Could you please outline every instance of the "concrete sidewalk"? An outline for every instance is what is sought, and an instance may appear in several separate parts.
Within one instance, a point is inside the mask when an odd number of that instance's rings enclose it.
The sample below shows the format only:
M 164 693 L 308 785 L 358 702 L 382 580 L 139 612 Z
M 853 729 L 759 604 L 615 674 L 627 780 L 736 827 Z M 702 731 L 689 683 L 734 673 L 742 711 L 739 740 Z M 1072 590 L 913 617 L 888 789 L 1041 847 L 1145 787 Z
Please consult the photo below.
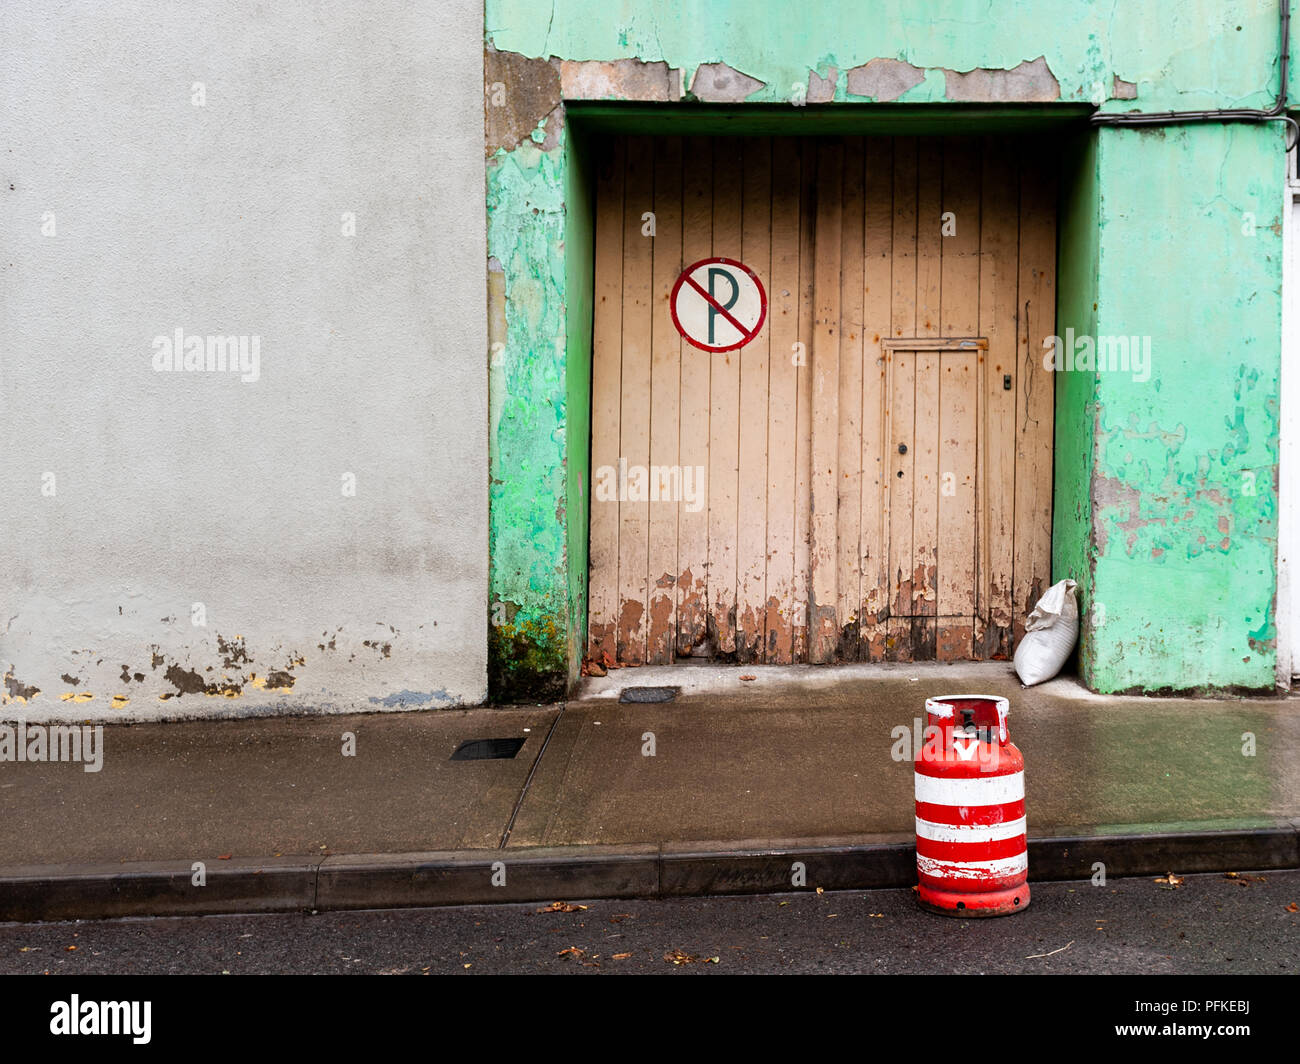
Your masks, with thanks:
M 562 706 L 106 726 L 102 771 L 87 774 L 81 765 L 0 762 L 0 919 L 429 903 L 745 889 L 788 889 L 791 854 L 813 856 L 827 886 L 885 886 L 911 877 L 912 764 L 895 758 L 900 726 L 910 733 L 927 696 L 975 691 L 1009 697 L 1011 738 L 1025 754 L 1032 877 L 1090 875 L 1088 856 L 1141 872 L 1300 865 L 1300 699 L 1211 700 L 1114 698 L 1091 695 L 1068 678 L 1023 691 L 1006 663 L 761 669 L 697 667 L 627 669 L 585 683 L 577 698 Z M 450 761 L 463 740 L 507 737 L 526 740 L 513 760 Z M 660 684 L 682 688 L 671 703 L 621 703 L 620 690 Z M 208 887 L 190 889 L 195 861 L 204 863 Z M 492 884 L 491 867 L 504 860 L 506 884 Z M 344 756 L 344 732 L 355 735 L 355 756 Z

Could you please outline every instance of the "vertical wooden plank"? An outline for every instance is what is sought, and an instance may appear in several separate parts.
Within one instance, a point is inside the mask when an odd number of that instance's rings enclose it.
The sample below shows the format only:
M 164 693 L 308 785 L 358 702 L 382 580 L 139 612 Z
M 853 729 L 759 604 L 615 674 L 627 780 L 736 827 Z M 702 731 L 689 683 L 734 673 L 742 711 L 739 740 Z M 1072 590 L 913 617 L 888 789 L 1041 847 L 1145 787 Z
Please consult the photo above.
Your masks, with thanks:
M 917 352 L 915 359 L 914 438 L 903 441 L 914 453 L 912 480 L 912 601 L 911 605 L 913 650 L 911 660 L 933 660 L 935 656 L 936 632 L 936 597 L 938 554 L 939 435 L 941 389 L 939 351 Z
M 944 352 L 940 357 L 939 436 L 938 554 L 936 657 L 940 660 L 959 660 L 969 658 L 973 651 L 976 574 L 976 495 L 978 382 L 980 350 Z
M 861 453 L 862 483 L 860 533 L 861 565 L 861 658 L 872 661 L 885 660 L 885 619 L 888 614 L 887 534 L 884 522 L 889 488 L 888 460 L 885 451 L 886 366 L 882 341 L 889 339 L 892 287 L 893 141 L 887 137 L 873 137 L 866 140 L 865 211 L 863 302 L 864 369 L 862 378 Z
M 767 575 L 764 662 L 788 665 L 793 659 L 794 621 L 794 579 L 796 519 L 797 379 L 800 364 L 807 364 L 807 349 L 799 350 L 799 305 L 800 161 L 798 143 L 794 138 L 774 138 L 772 149 L 772 245 L 769 296 L 770 340 L 767 467 Z
M 916 294 L 917 286 L 917 146 L 915 138 L 900 138 L 894 140 L 893 209 L 893 254 L 892 277 L 893 297 L 891 307 L 892 336 L 896 338 L 917 336 Z
M 982 141 L 979 309 L 979 334 L 987 340 L 984 417 L 977 475 L 981 504 L 978 594 L 975 657 L 983 659 L 1008 659 L 1012 652 L 1012 591 L 1015 463 L 1016 453 L 1017 339 L 1018 183 L 1014 167 L 1017 156 L 1002 138 L 989 138 Z M 1010 377 L 1011 388 L 1004 388 L 1005 377 Z
M 684 474 L 687 466 L 697 473 L 697 490 L 703 490 L 702 507 L 683 506 L 679 512 L 677 599 L 677 656 L 708 656 L 712 650 L 708 637 L 709 444 L 711 355 L 683 342 L 680 381 L 680 458 Z M 682 218 L 683 268 L 712 255 L 713 147 L 707 138 L 692 137 L 686 141 L 683 150 L 683 213 Z
M 655 141 L 653 204 L 655 231 L 652 241 L 653 297 L 651 320 L 651 378 L 649 395 L 651 500 L 649 506 L 647 663 L 671 664 L 675 648 L 678 518 L 683 507 L 684 473 L 679 464 L 679 402 L 681 349 L 683 342 L 670 316 L 670 294 L 682 267 L 682 146 L 680 138 L 668 137 Z
M 749 663 L 762 659 L 766 613 L 769 353 L 770 313 L 758 335 L 740 350 L 740 402 L 738 471 L 736 652 L 738 662 Z M 771 175 L 771 139 L 763 137 L 746 137 L 742 145 L 743 189 L 741 261 L 757 274 L 765 289 L 771 288 L 772 204 Z
M 890 619 L 887 628 L 887 659 L 901 661 L 912 661 L 911 631 L 913 604 L 913 471 L 914 449 L 900 455 L 899 445 L 910 447 L 914 442 L 915 380 L 916 360 L 913 353 L 897 351 L 889 356 L 889 412 L 890 440 L 888 451 L 891 473 L 888 497 Z M 898 138 L 894 141 L 891 329 L 894 338 L 917 336 L 917 233 L 918 155 L 916 138 Z
M 939 336 L 941 320 L 941 226 L 943 167 L 941 139 L 927 136 L 918 142 L 917 178 L 917 258 L 916 335 L 921 338 Z
M 619 610 L 616 639 L 619 661 L 629 664 L 645 663 L 647 648 L 649 474 L 650 431 L 648 401 L 651 385 L 652 271 L 653 239 L 643 233 L 642 213 L 653 209 L 653 141 L 647 137 L 632 137 L 627 144 L 623 230 L 624 253 L 620 441 L 620 461 L 622 476 L 619 531 Z
M 1055 226 L 1056 186 L 1055 153 L 1022 153 L 1021 164 L 1019 285 L 1018 306 L 1020 313 L 1018 356 L 1017 419 L 1018 423 L 1015 483 L 1015 534 L 1013 572 L 1016 639 L 1023 633 L 1024 619 L 1050 583 L 1054 385 L 1052 371 L 1043 367 L 1043 340 L 1055 332 Z
M 611 139 L 598 167 L 595 209 L 592 432 L 592 496 L 590 506 L 589 560 L 590 564 L 588 640 L 591 656 L 613 662 L 617 659 L 616 626 L 618 615 L 618 537 L 619 533 L 618 466 L 620 440 L 623 225 L 624 139 Z
M 838 461 L 838 411 L 842 195 L 844 149 L 838 140 L 827 139 L 819 144 L 814 257 L 814 286 L 815 314 L 812 355 L 812 470 L 810 642 L 809 661 L 822 664 L 833 660 L 838 634 L 836 615 L 837 591 L 836 545 Z
M 801 162 L 799 260 L 799 341 L 804 344 L 804 358 L 796 368 L 797 396 L 794 595 L 793 642 L 793 660 L 802 663 L 809 661 L 810 647 L 812 456 L 812 355 L 815 326 L 814 265 L 816 190 L 818 154 L 814 140 L 799 140 Z
M 979 327 L 980 235 L 981 222 L 980 201 L 981 175 L 976 144 L 970 137 L 943 138 L 943 198 L 941 208 L 941 305 L 940 309 L 941 335 L 948 337 L 975 337 Z
M 978 455 L 984 452 L 984 435 L 977 416 L 981 406 L 977 392 L 986 351 L 980 349 L 961 355 L 944 355 L 941 359 L 941 427 L 938 559 L 938 628 L 935 654 L 939 660 L 960 660 L 974 655 L 975 621 L 984 570 L 976 557 L 984 539 L 978 530 L 985 517 L 977 502 Z M 972 337 L 978 335 L 980 314 L 980 200 L 981 174 L 976 143 L 968 137 L 944 139 L 941 263 L 941 320 L 945 337 Z
M 709 562 L 710 623 L 715 653 L 729 655 L 735 654 L 735 611 L 738 568 L 736 550 L 738 482 L 739 402 L 741 351 L 710 354 L 712 370 L 710 395 Z M 742 237 L 742 183 L 737 142 L 724 138 L 714 139 L 713 255 L 740 260 Z
M 888 520 L 889 616 L 886 626 L 886 659 L 893 661 L 912 661 L 913 549 L 912 545 L 914 449 L 910 446 L 914 441 L 915 373 L 915 353 L 903 351 L 889 351 L 886 356 L 888 371 L 888 403 L 886 411 L 888 439 L 887 454 L 889 477 L 887 516 Z
M 836 619 L 839 633 L 837 657 L 842 660 L 860 661 L 862 463 L 863 313 L 865 196 L 865 142 L 861 137 L 846 139 L 844 147 L 843 207 L 842 211 L 838 410 L 837 550 Z

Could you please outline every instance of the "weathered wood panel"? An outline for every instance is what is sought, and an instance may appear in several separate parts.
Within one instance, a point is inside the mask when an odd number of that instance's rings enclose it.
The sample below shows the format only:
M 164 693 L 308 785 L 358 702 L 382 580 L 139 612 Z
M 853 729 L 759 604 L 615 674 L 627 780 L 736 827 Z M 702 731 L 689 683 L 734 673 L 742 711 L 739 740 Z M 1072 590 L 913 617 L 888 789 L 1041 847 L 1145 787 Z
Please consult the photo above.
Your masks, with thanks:
M 772 143 L 772 260 L 769 290 L 770 367 L 767 421 L 767 470 L 765 639 L 763 661 L 785 665 L 794 661 L 797 456 L 798 452 L 798 374 L 807 361 L 806 350 L 799 350 L 800 268 L 800 191 L 801 159 L 799 141 L 780 137 Z
M 678 528 L 677 627 L 676 656 L 708 655 L 708 576 L 709 507 L 686 505 L 677 507 Z M 712 256 L 713 156 L 711 141 L 705 138 L 687 138 L 683 151 L 682 259 L 685 266 Z M 683 342 L 680 377 L 679 413 L 680 417 L 679 448 L 683 470 L 705 469 L 705 489 L 709 464 L 711 389 L 711 363 Z
M 863 315 L 865 254 L 865 143 L 860 137 L 845 142 L 842 193 L 841 278 L 839 347 L 838 428 L 836 625 L 838 629 L 838 657 L 848 660 L 860 659 L 860 619 L 862 600 L 861 524 L 862 508 L 862 398 L 864 367 Z
M 707 358 L 711 366 L 710 452 L 708 476 L 710 634 L 715 654 L 735 655 L 736 649 L 736 626 L 739 463 L 740 372 L 742 350 L 713 354 L 695 351 L 691 357 Z M 741 255 L 743 178 L 741 172 L 739 142 L 719 138 L 714 143 L 713 255 L 739 259 Z
M 739 463 L 736 529 L 738 567 L 736 621 L 736 660 L 747 663 L 763 661 L 766 614 L 768 453 L 769 357 L 771 322 L 769 292 L 769 312 L 758 335 L 737 353 L 740 365 Z M 746 138 L 743 145 L 743 186 L 741 260 L 761 278 L 766 288 L 771 285 L 772 223 L 772 151 L 770 138 Z
M 682 493 L 679 430 L 679 406 L 682 339 L 671 318 L 669 296 L 683 265 L 683 196 L 682 143 L 680 138 L 665 138 L 656 144 L 654 171 L 653 208 L 655 231 L 652 241 L 653 277 L 651 386 L 648 401 L 650 424 L 650 474 L 655 480 L 652 499 L 670 499 Z M 670 502 L 652 501 L 649 506 L 647 662 L 666 665 L 675 659 L 679 523 L 681 507 Z
M 623 275 L 622 364 L 620 395 L 620 492 L 619 511 L 618 585 L 620 598 L 616 636 L 618 660 L 636 665 L 646 661 L 647 639 L 649 518 L 648 483 L 650 446 L 649 397 L 651 385 L 651 351 L 653 275 L 653 238 L 643 232 L 642 214 L 653 209 L 653 140 L 639 136 L 628 141 L 625 180 L 623 231 L 624 265 Z
M 590 652 L 599 658 L 617 659 L 616 627 L 620 609 L 618 578 L 619 507 L 616 498 L 609 497 L 616 485 L 619 456 L 621 403 L 621 349 L 623 290 L 623 208 L 625 141 L 614 141 L 598 167 L 595 212 L 593 347 L 592 427 L 590 528 L 589 637 Z
M 1050 572 L 1052 379 L 1040 364 L 1042 338 L 1054 332 L 1055 191 L 1051 157 L 1003 138 L 629 139 L 613 140 L 597 174 L 592 467 L 619 472 L 619 502 L 592 501 L 589 648 L 628 664 L 701 656 L 746 662 L 1006 658 Z M 671 328 L 668 292 L 683 267 L 711 255 L 741 259 L 759 274 L 770 300 L 765 327 L 740 351 L 710 354 L 685 344 Z M 679 477 L 688 466 L 704 469 L 703 504 L 644 499 L 627 482 L 658 470 Z M 655 212 L 655 236 L 642 234 L 645 211 Z

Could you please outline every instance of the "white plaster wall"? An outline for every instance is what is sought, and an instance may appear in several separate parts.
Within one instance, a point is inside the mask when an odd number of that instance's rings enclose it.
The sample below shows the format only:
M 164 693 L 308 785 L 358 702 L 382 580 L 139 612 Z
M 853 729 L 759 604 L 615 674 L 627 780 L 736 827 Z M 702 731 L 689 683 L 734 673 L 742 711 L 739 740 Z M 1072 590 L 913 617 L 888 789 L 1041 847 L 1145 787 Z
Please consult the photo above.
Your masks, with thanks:
M 1278 486 L 1279 496 L 1277 615 L 1278 621 L 1277 662 L 1275 676 L 1276 687 L 1289 690 L 1295 686 L 1294 677 L 1300 673 L 1300 495 L 1300 440 L 1296 431 L 1300 418 L 1300 346 L 1296 333 L 1300 325 L 1300 180 L 1297 176 L 1297 150 L 1293 148 L 1288 159 L 1288 178 L 1283 191 L 1283 255 L 1282 354 L 1280 378 L 1281 409 Z
M 0 670 L 7 674 L 3 716 L 112 718 L 427 707 L 477 703 L 486 696 L 487 482 L 481 0 L 82 1 L 12 0 L 1 6 L 0 162 Z M 175 333 L 260 337 L 260 375 L 155 371 L 153 339 Z M 198 683 L 228 689 L 235 697 L 180 691 Z M 356 235 L 342 234 L 344 212 L 356 214 Z M 203 82 L 206 105 L 194 106 L 194 82 Z M 355 475 L 355 497 L 342 493 L 346 473 Z

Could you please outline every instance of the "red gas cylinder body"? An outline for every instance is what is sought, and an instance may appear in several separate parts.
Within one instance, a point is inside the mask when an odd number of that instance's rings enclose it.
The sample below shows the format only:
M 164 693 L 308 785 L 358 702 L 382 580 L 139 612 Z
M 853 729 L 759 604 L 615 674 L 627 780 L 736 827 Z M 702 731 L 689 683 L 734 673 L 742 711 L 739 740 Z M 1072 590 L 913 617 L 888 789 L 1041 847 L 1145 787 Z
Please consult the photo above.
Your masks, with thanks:
M 1031 897 L 1027 882 L 1027 844 L 1022 753 L 1007 739 L 1007 699 L 978 695 L 959 695 L 926 699 L 927 726 L 921 752 L 915 766 L 915 806 L 919 903 L 926 909 L 950 916 L 975 917 L 1007 915 L 1027 908 Z

